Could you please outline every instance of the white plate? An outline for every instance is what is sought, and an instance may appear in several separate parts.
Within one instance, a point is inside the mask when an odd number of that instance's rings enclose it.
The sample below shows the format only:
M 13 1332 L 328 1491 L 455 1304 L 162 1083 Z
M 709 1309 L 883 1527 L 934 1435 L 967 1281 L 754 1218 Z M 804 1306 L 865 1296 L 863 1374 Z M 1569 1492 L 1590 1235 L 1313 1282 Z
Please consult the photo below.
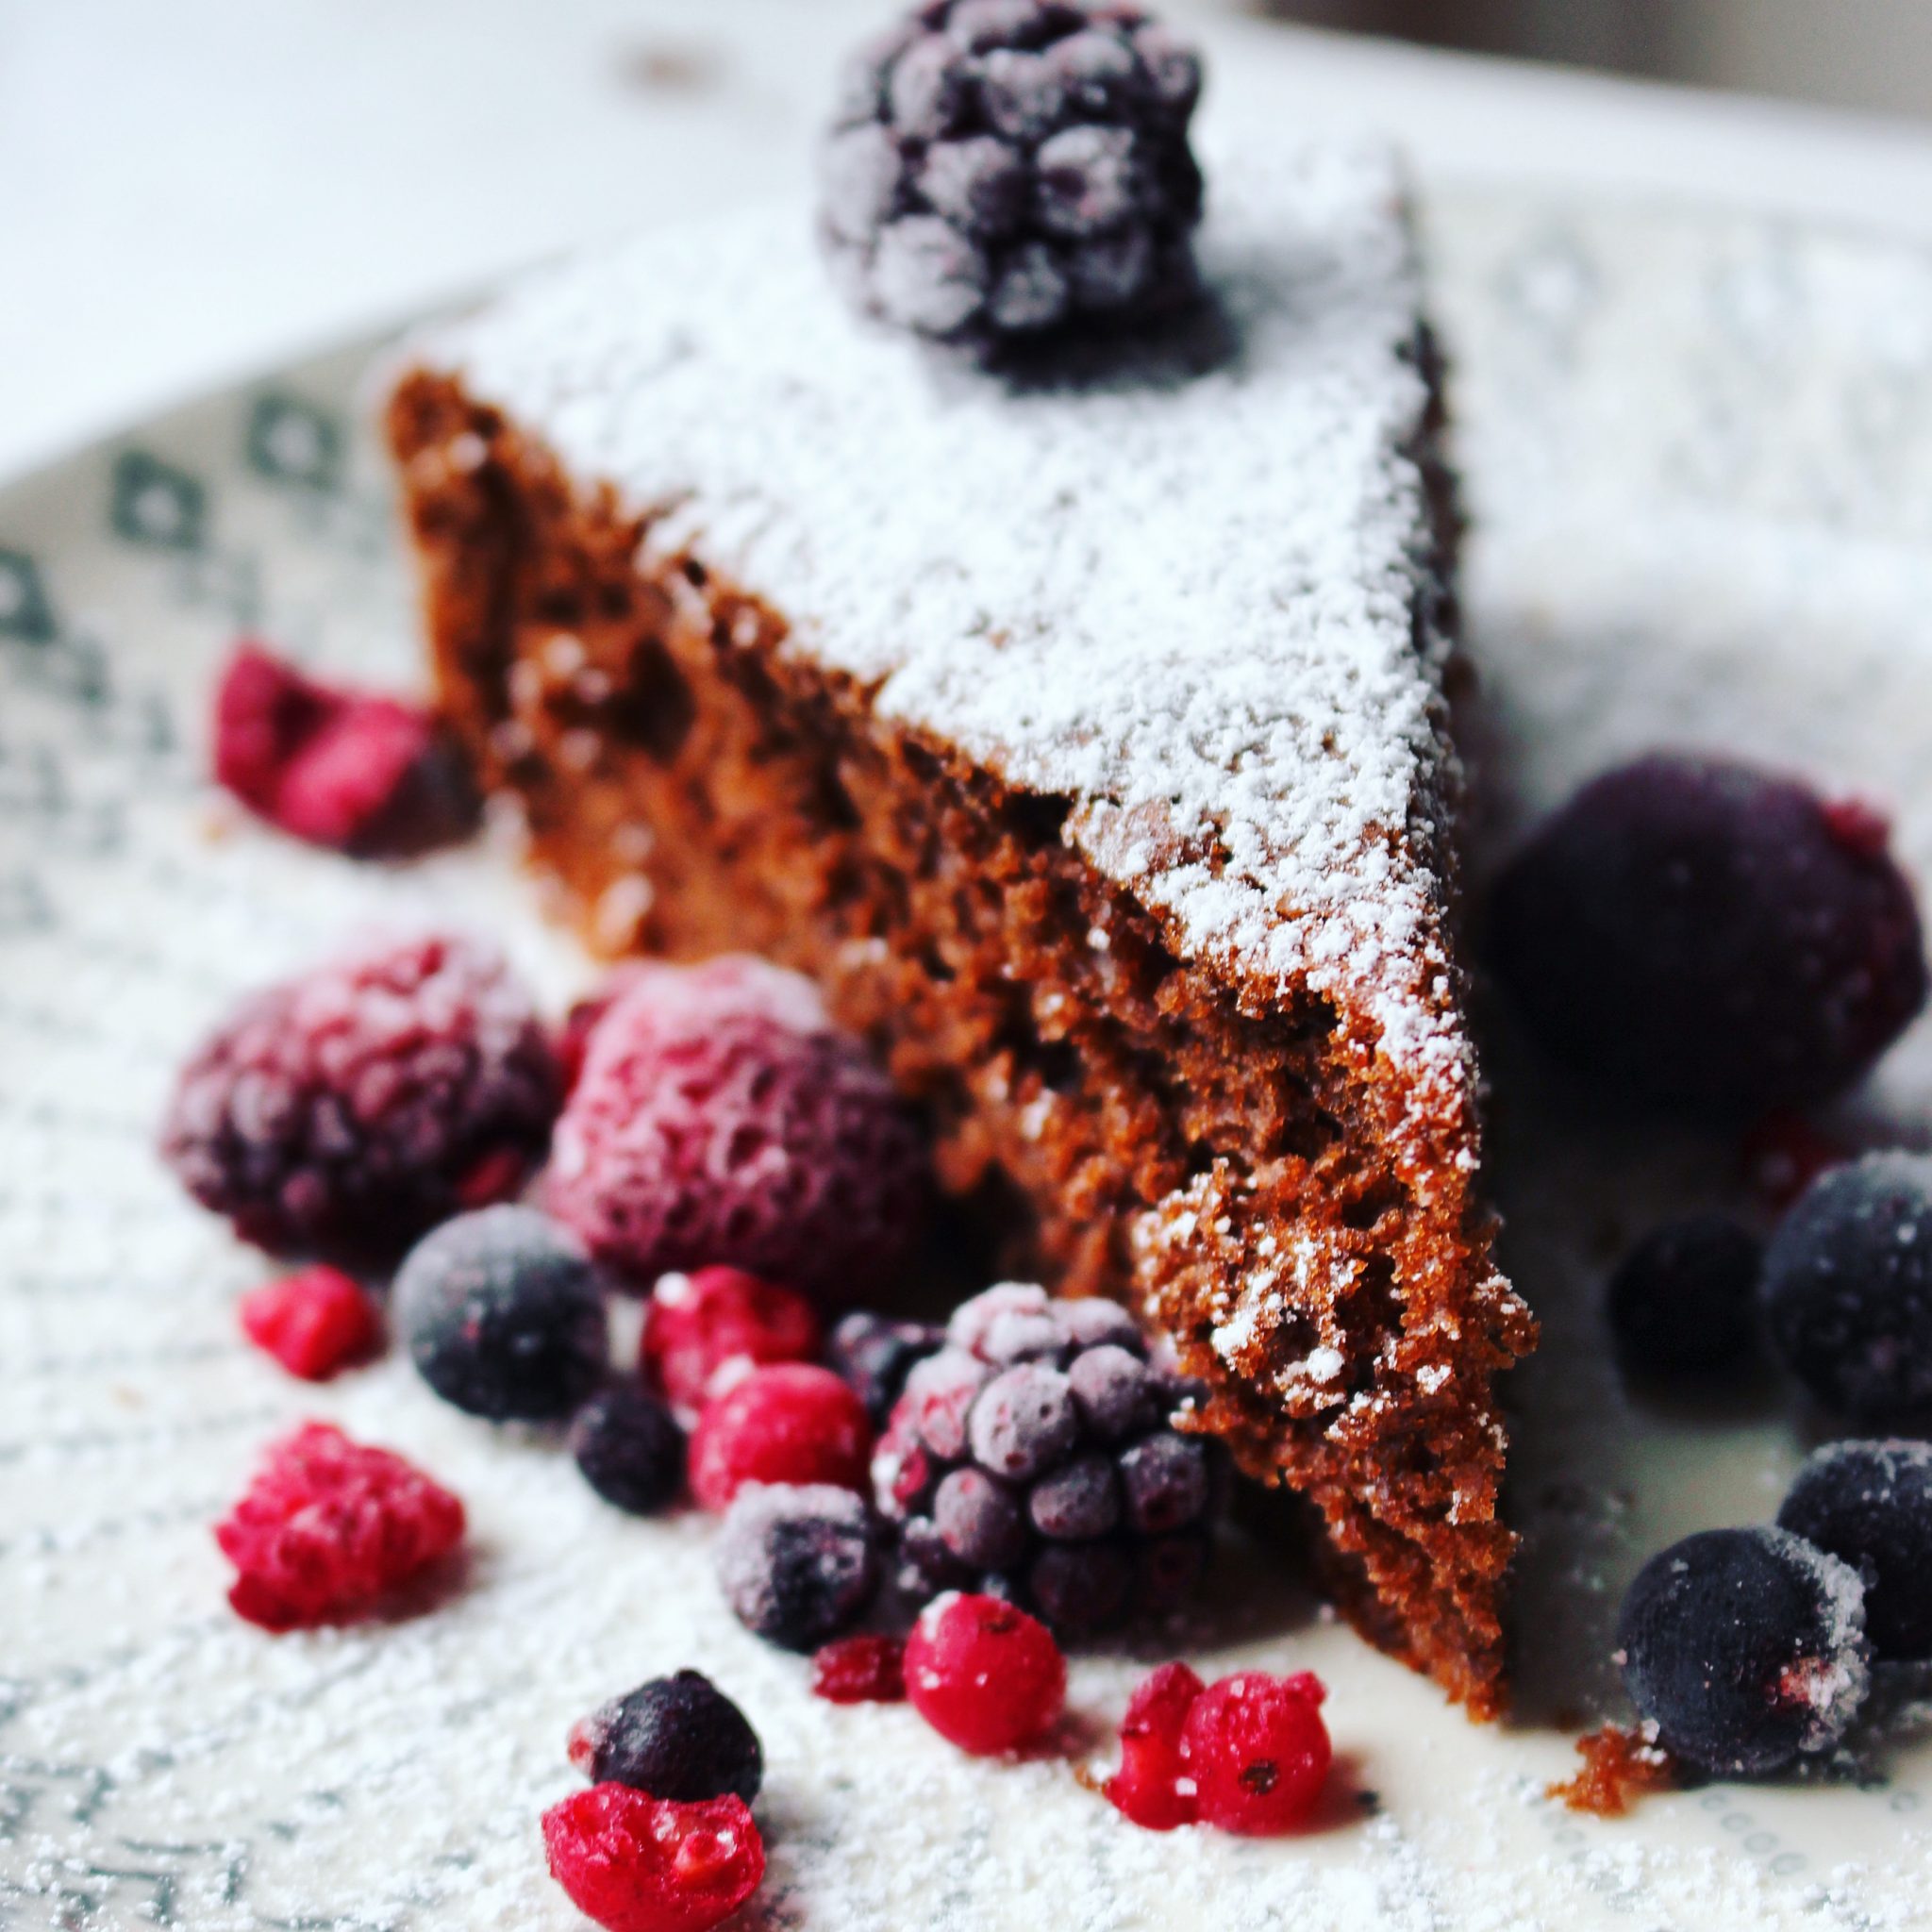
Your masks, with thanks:
M 215 397 L 0 493 L 0 1926 L 564 1927 L 579 1922 L 542 1873 L 538 1813 L 573 1786 L 562 1734 L 590 1704 L 658 1670 L 695 1664 L 736 1694 L 765 1738 L 771 1875 L 750 1927 L 1331 1928 L 1904 1926 L 1932 1920 L 1924 1821 L 1932 1751 L 1895 1723 L 1848 1765 L 1796 1784 L 1712 1787 L 1646 1803 L 1624 1823 L 1581 1820 L 1541 1799 L 1578 1724 L 1616 1706 L 1607 1631 L 1622 1584 L 1646 1553 L 1690 1527 L 1769 1517 L 1811 1425 L 1775 1382 L 1723 1406 L 1634 1406 L 1607 1364 L 1593 1303 L 1605 1264 L 1652 1213 L 1736 1191 L 1733 1151 L 1599 1124 L 1498 1038 L 1496 1165 L 1509 1266 L 1545 1320 L 1544 1352 L 1516 1380 L 1515 1518 L 1524 1529 L 1519 1717 L 1478 1731 L 1264 1570 L 1236 1557 L 1188 1650 L 1206 1671 L 1235 1659 L 1322 1671 L 1345 1776 L 1321 1828 L 1280 1844 L 1134 1831 L 1049 1758 L 1016 1768 L 965 1760 L 903 1709 L 838 1711 L 805 1695 L 801 1666 L 739 1631 L 716 1600 L 702 1521 L 636 1524 L 600 1507 L 551 1444 L 490 1432 L 436 1405 L 395 1359 L 314 1391 L 286 1380 L 235 1339 L 233 1295 L 263 1272 L 158 1172 L 148 1137 L 173 1065 L 234 990 L 308 960 L 358 924 L 441 920 L 488 926 L 558 995 L 584 972 L 497 842 L 406 871 L 350 867 L 233 823 L 200 779 L 209 671 L 238 629 L 371 679 L 414 681 L 418 653 L 383 472 L 356 394 L 365 346 Z M 1426 207 L 1473 513 L 1469 627 L 1487 687 L 1488 850 L 1603 761 L 1662 741 L 1744 749 L 1890 798 L 1908 865 L 1932 875 L 1932 264 L 1892 244 L 1754 221 L 1541 201 L 1503 192 L 1445 195 Z M 465 1589 L 435 1612 L 396 1624 L 269 1639 L 230 1616 L 209 1525 L 278 1425 L 314 1412 L 418 1457 L 472 1503 L 476 1553 Z M 1859 1105 L 1868 1130 L 1922 1141 L 1932 1128 L 1932 1030 L 1919 1028 Z M 1072 1702 L 1100 1747 L 1141 1665 L 1107 1657 L 1077 1663 Z

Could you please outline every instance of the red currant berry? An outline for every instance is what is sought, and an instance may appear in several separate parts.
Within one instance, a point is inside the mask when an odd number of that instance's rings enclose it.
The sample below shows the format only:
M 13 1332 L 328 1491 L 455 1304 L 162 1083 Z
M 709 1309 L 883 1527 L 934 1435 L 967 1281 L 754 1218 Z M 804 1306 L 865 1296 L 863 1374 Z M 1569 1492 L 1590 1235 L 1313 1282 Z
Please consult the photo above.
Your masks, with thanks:
M 1151 1830 L 1165 1831 L 1194 1822 L 1198 1815 L 1195 1790 L 1183 1757 L 1182 1740 L 1188 1714 L 1205 1689 L 1199 1676 L 1185 1663 L 1173 1662 L 1158 1668 L 1137 1689 L 1127 1707 L 1121 1728 L 1122 1765 L 1103 1788 L 1104 1795 L 1131 1822 Z
M 755 1369 L 705 1408 L 691 1440 L 690 1482 L 696 1500 L 706 1508 L 723 1511 L 746 1483 L 799 1485 L 827 1484 L 865 1493 L 873 1431 L 859 1396 L 829 1370 L 800 1363 L 784 1363 Z
M 828 1642 L 813 1655 L 810 1686 L 813 1694 L 834 1704 L 893 1703 L 906 1699 L 905 1641 L 882 1635 L 862 1634 Z
M 380 1320 L 373 1300 L 353 1277 L 326 1264 L 319 1264 L 265 1284 L 244 1295 L 239 1306 L 240 1325 L 250 1341 L 274 1357 L 292 1375 L 314 1382 L 326 1379 L 344 1365 L 374 1352 L 380 1336 Z
M 761 1837 L 746 1805 L 735 1795 L 690 1803 L 658 1800 L 622 1783 L 606 1782 L 571 1796 L 543 1814 L 542 1828 L 550 1872 L 579 1909 L 609 1932 L 703 1932 L 725 1919 L 749 1898 L 762 1879 L 765 1861 Z
M 661 1278 L 647 1307 L 641 1363 L 645 1378 L 659 1388 L 675 1409 L 693 1416 L 750 1366 L 815 1359 L 822 1346 L 821 1324 L 811 1304 L 800 1293 L 733 1268 L 714 1267 Z
M 1061 1653 L 1045 1625 L 1008 1602 L 982 1594 L 947 1594 L 935 1599 L 920 1616 L 906 1645 L 905 1673 L 908 1695 L 924 1719 L 952 1742 L 973 1755 L 997 1755 L 1038 1737 L 1058 1718 L 1064 1704 L 1067 1673 Z
M 1306 1817 L 1323 1787 L 1333 1753 L 1319 1707 L 1326 1693 L 1319 1679 L 1307 1672 L 1281 1678 L 1247 1671 L 1217 1680 L 1192 1702 L 1181 1738 L 1188 1772 L 1195 1785 L 1201 1821 L 1236 1834 L 1262 1836 L 1286 1832 Z

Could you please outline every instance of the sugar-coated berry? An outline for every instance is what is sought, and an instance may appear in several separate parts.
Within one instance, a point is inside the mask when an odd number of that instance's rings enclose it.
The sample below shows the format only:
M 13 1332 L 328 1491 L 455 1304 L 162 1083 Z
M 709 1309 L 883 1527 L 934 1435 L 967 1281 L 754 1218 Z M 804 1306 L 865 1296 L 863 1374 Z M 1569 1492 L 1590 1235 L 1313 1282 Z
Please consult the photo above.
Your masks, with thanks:
M 1888 1662 L 1932 1659 L 1932 1442 L 1895 1441 L 1833 1442 L 1814 1452 L 1801 1469 L 1780 1510 L 1778 1524 L 1858 1571 L 1864 1580 L 1866 1628 L 1875 1657 Z
M 686 1804 L 661 1799 L 615 1782 L 595 1785 L 550 1807 L 541 1820 L 549 1871 L 576 1907 L 608 1932 L 706 1932 L 731 1915 L 756 1891 L 763 1877 L 765 1859 L 761 1837 L 746 1805 L 735 1795 Z
M 1177 1661 L 1159 1666 L 1135 1690 L 1121 1725 L 1122 1764 L 1103 1787 L 1103 1795 L 1131 1822 L 1147 1829 L 1165 1831 L 1196 1822 L 1199 1812 L 1196 1791 L 1183 1754 L 1182 1740 L 1188 1714 L 1205 1688 L 1199 1676 L 1185 1663 Z
M 1065 1661 L 1046 1626 L 1014 1605 L 982 1593 L 940 1596 L 921 1613 L 906 1644 L 905 1672 L 908 1698 L 927 1723 L 959 1748 L 974 1755 L 994 1755 L 1016 1748 L 1040 1736 L 1058 1719 L 1065 1701 Z
M 247 1338 L 298 1378 L 320 1381 L 374 1352 L 381 1338 L 381 1318 L 372 1298 L 355 1278 L 326 1264 L 317 1264 L 260 1286 L 243 1296 L 238 1309 L 241 1325 Z
M 687 1669 L 647 1682 L 604 1705 L 572 1728 L 568 1745 L 571 1760 L 595 1783 L 618 1782 L 661 1798 L 686 1803 L 733 1794 L 748 1805 L 755 1800 L 762 1782 L 763 1757 L 759 1740 L 739 1707 L 701 1673 Z
M 1716 1529 L 1689 1537 L 1649 1559 L 1633 1582 L 1621 1607 L 1617 1635 L 1624 1684 L 1641 1715 L 1656 1724 L 1661 1742 L 1680 1759 L 1717 1774 L 1759 1775 L 1781 1770 L 1801 1755 L 1825 1749 L 1842 1736 L 1869 1689 L 1863 1583 L 1853 1568 L 1783 1528 Z
M 1656 754 L 1590 782 L 1539 830 L 1498 879 L 1491 903 L 1491 957 L 1499 980 L 1538 1039 L 1557 1058 L 1619 1088 L 1693 1112 L 1753 1116 L 1776 1108 L 1804 1108 L 1845 1089 L 1864 1073 L 1924 1004 L 1927 975 L 1913 889 L 1879 842 L 1848 834 L 1844 820 L 1805 785 L 1733 762 Z
M 913 1367 L 943 1345 L 943 1331 L 932 1324 L 885 1317 L 866 1310 L 855 1310 L 842 1317 L 833 1329 L 826 1352 L 826 1362 L 859 1394 L 876 1428 L 884 1427 Z
M 395 1453 L 354 1442 L 335 1426 L 311 1421 L 270 1445 L 246 1493 L 216 1528 L 216 1542 L 239 1573 L 228 1597 L 238 1615 L 276 1631 L 347 1619 L 375 1607 L 386 1594 L 452 1551 L 462 1538 L 465 1522 L 461 1502 Z
M 476 823 L 478 797 L 458 745 L 432 710 L 393 697 L 322 684 L 254 642 L 243 642 L 233 652 L 216 690 L 212 730 L 214 776 L 254 813 L 298 840 L 356 857 L 401 858 L 465 836 Z
M 1012 1488 L 975 1467 L 955 1470 L 941 1480 L 934 1496 L 932 1517 L 941 1540 L 956 1557 L 975 1569 L 1001 1570 L 1018 1561 L 1027 1552 L 1028 1535 L 1021 1503 Z
M 866 1489 L 873 1431 L 862 1404 L 849 1387 L 829 1371 L 810 1364 L 781 1363 L 752 1370 L 706 1408 L 693 1430 L 691 1447 L 691 1488 L 701 1507 L 723 1510 L 744 1484 L 831 1484 L 859 1491 Z
M 1775 1231 L 1767 1251 L 1762 1280 L 1763 1311 L 1768 1334 L 1778 1356 L 1825 1409 L 1860 1424 L 1917 1429 L 1932 1418 L 1932 1158 L 1885 1151 L 1828 1171 L 1808 1188 Z
M 887 1635 L 863 1633 L 826 1643 L 812 1655 L 811 1693 L 834 1704 L 901 1702 L 906 1698 L 904 1640 Z
M 1758 1285 L 1764 1243 L 1749 1230 L 1723 1216 L 1701 1214 L 1666 1223 L 1648 1233 L 1631 1249 L 1611 1276 L 1606 1293 L 1606 1311 L 1622 1360 L 1635 1374 L 1712 1373 L 1734 1365 L 1749 1354 L 1756 1330 Z
M 686 1435 L 667 1407 L 649 1391 L 632 1384 L 616 1384 L 592 1396 L 572 1419 L 568 1444 L 581 1473 L 596 1493 L 616 1507 L 635 1514 L 655 1514 L 673 1507 L 683 1495 L 687 1463 Z
M 678 1410 L 691 1417 L 748 1367 L 777 1362 L 813 1360 L 821 1350 L 822 1327 L 812 1304 L 796 1291 L 734 1268 L 714 1267 L 666 1275 L 658 1283 L 647 1305 L 641 1345 L 642 1371 Z
M 870 1605 L 882 1576 L 878 1527 L 863 1500 L 845 1489 L 822 1484 L 795 1485 L 753 1484 L 741 1491 L 727 1510 L 715 1549 L 716 1571 L 727 1604 L 746 1628 L 782 1647 L 807 1653 L 850 1629 Z
M 1255 1836 L 1275 1835 L 1294 1828 L 1310 1811 L 1326 1778 L 1332 1756 L 1331 1742 L 1319 1708 L 1326 1693 L 1319 1679 L 1306 1672 L 1282 1677 L 1242 1671 L 1210 1684 L 1191 1705 L 1183 1728 L 1183 1749 L 1202 1821 L 1227 1832 Z
M 591 1030 L 580 1074 L 558 1125 L 547 1195 L 552 1210 L 578 1231 L 599 1259 L 641 1284 L 679 1270 L 725 1264 L 842 1302 L 895 1273 L 918 1230 L 929 1191 L 928 1152 L 910 1114 L 858 1041 L 823 1024 L 803 1028 L 774 1003 L 751 1004 L 677 991 L 660 968 L 619 996 Z M 702 978 L 709 968 L 679 969 Z
M 1078 1439 L 1079 1423 L 1065 1375 L 1040 1364 L 1023 1364 L 1000 1374 L 981 1392 L 973 1407 L 967 1435 L 975 1459 L 986 1469 L 1012 1480 L 1029 1480 L 1067 1456 Z
M 192 1056 L 176 1081 L 160 1136 L 163 1158 L 196 1200 L 232 1222 L 240 1237 L 277 1254 L 311 1255 L 345 1265 L 392 1262 L 419 1234 L 460 1209 L 512 1191 L 545 1150 L 558 1098 L 551 1043 L 525 993 L 495 953 L 458 938 L 432 936 L 362 952 L 248 997 Z
M 416 1244 L 398 1273 L 392 1292 L 396 1325 L 420 1374 L 440 1397 L 471 1413 L 493 1420 L 558 1420 L 572 1413 L 604 1377 L 608 1358 L 604 1286 L 581 1246 L 569 1232 L 535 1209 L 507 1203 L 457 1217 Z

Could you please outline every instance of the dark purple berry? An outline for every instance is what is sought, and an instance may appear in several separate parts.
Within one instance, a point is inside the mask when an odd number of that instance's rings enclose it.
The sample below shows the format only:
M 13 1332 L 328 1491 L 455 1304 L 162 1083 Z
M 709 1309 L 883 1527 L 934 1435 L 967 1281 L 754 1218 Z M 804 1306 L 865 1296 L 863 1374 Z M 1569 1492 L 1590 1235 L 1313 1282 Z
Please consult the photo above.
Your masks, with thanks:
M 1027 1515 L 1040 1535 L 1055 1541 L 1081 1541 L 1105 1536 L 1118 1525 L 1122 1512 L 1120 1490 L 1114 1459 L 1101 1453 L 1078 1457 L 1036 1482 L 1027 1494 Z
M 1800 1471 L 1778 1514 L 1778 1524 L 1860 1572 L 1866 1586 L 1865 1610 L 1868 1633 L 1875 1657 L 1891 1662 L 1932 1659 L 1932 1443 L 1918 1441 L 1839 1441 L 1815 1451 Z
M 1085 1352 L 1096 1350 L 1107 1343 L 1138 1355 L 1145 1354 L 1145 1343 L 1132 1316 L 1117 1304 L 1098 1296 L 1056 1300 L 1051 1307 L 1051 1318 L 1070 1346 Z
M 1491 907 L 1491 956 L 1497 975 L 1529 1027 L 1553 1055 L 1584 1073 L 1657 1102 L 1705 1114 L 1750 1115 L 1816 1103 L 1856 1082 L 1919 1010 L 1927 991 L 1922 936 L 1912 889 L 1864 816 L 1829 806 L 1804 785 L 1734 763 L 1659 754 L 1607 773 L 1585 787 L 1540 829 L 1497 880 Z
M 728 1605 L 742 1623 L 755 1633 L 786 1648 L 807 1653 L 849 1629 L 865 1611 L 879 1585 L 881 1569 L 878 1534 L 870 1511 L 859 1497 L 845 1490 L 824 1484 L 791 1486 L 753 1484 L 740 1490 L 726 1512 L 716 1548 L 717 1572 Z
M 915 1603 L 923 1603 L 948 1590 L 964 1590 L 974 1583 L 975 1572 L 947 1547 L 931 1517 L 918 1516 L 904 1522 L 898 1533 L 896 1586 L 903 1594 Z
M 1185 1531 L 1174 1535 L 1150 1538 L 1138 1545 L 1136 1553 L 1138 1581 L 1141 1600 L 1148 1609 L 1158 1612 L 1178 1607 L 1193 1594 L 1206 1569 L 1208 1557 L 1208 1539 L 1200 1531 Z
M 673 1507 L 683 1494 L 686 1470 L 686 1437 L 667 1406 L 649 1391 L 636 1384 L 622 1384 L 593 1396 L 577 1413 L 571 1425 L 569 1445 L 582 1474 L 594 1491 L 608 1502 L 633 1514 L 654 1514 Z
M 1008 1479 L 1026 1481 L 1068 1455 L 1078 1436 L 1079 1421 L 1065 1374 L 1037 1364 L 1023 1364 L 995 1376 L 976 1397 L 969 1422 L 969 1439 L 974 1459 L 986 1469 Z
M 1650 1558 L 1630 1587 L 1619 1613 L 1618 1644 L 1624 1683 L 1641 1715 L 1657 1724 L 1661 1742 L 1677 1757 L 1713 1774 L 1759 1775 L 1781 1770 L 1801 1755 L 1826 1749 L 1842 1736 L 1869 1689 L 1862 1582 L 1851 1567 L 1781 1528 L 1703 1531 Z
M 1749 1354 L 1754 1335 L 1763 1244 L 1752 1232 L 1721 1216 L 1700 1215 L 1664 1224 L 1642 1238 L 1621 1263 L 1607 1287 L 1606 1311 L 1623 1360 L 1632 1373 L 1659 1374 L 1718 1371 L 1734 1365 Z
M 700 1673 L 684 1669 L 672 1675 L 654 1679 L 604 1705 L 572 1729 L 570 1757 L 594 1783 L 622 1782 L 663 1800 L 689 1803 L 732 1794 L 750 1805 L 761 1788 L 763 1762 L 759 1740 L 739 1707 Z
M 1826 1411 L 1864 1425 L 1916 1426 L 1932 1418 L 1932 1158 L 1895 1152 L 1873 1154 L 1823 1174 L 1801 1196 L 1774 1235 L 1765 1257 L 1762 1295 L 1767 1332 L 1777 1354 Z
M 988 1366 L 951 1345 L 913 1366 L 908 1376 L 905 1394 L 910 1419 L 920 1440 L 937 1457 L 951 1459 L 965 1455 L 968 1420 L 979 1392 L 991 1377 Z
M 884 1427 L 914 1365 L 939 1351 L 944 1341 L 943 1330 L 926 1323 L 888 1318 L 861 1310 L 844 1315 L 833 1330 L 827 1349 L 828 1365 L 858 1394 L 876 1427 Z
M 942 1543 L 952 1554 L 975 1570 L 1004 1570 L 1023 1557 L 1027 1545 L 1025 1516 L 1012 1488 L 981 1470 L 968 1466 L 952 1472 L 940 1482 L 933 1500 L 933 1522 Z
M 1046 1544 L 1026 1574 L 1026 1594 L 1047 1624 L 1072 1635 L 1097 1633 L 1119 1624 L 1134 1607 L 1135 1569 L 1131 1551 L 1116 1541 L 1105 1541 Z
M 492 1420 L 556 1420 L 568 1415 L 594 1390 L 608 1367 L 604 1286 L 578 1241 L 558 1224 L 531 1208 L 501 1204 L 450 1220 L 412 1249 L 395 1278 L 392 1300 L 394 1323 L 419 1372 L 437 1394 L 466 1411 Z
M 927 336 L 989 350 L 1003 340 L 1040 335 L 1087 318 L 1123 319 L 1171 308 L 1195 293 L 1191 238 L 1201 210 L 1201 178 L 1189 145 L 1188 125 L 1201 88 L 1199 59 L 1166 27 L 1096 0 L 933 0 L 855 58 L 841 85 L 822 166 L 822 226 L 841 285 L 879 316 Z
M 1209 1457 L 1204 1442 L 1165 1430 L 1143 1439 L 1121 1455 L 1119 1466 L 1126 1516 L 1131 1526 L 1143 1534 L 1161 1535 L 1199 1521 L 1207 1512 L 1210 1495 Z
M 1071 1392 L 1086 1428 L 1103 1441 L 1116 1442 L 1142 1432 L 1160 1422 L 1158 1387 L 1144 1361 L 1110 1341 L 1087 1350 L 1071 1364 L 1068 1373 Z

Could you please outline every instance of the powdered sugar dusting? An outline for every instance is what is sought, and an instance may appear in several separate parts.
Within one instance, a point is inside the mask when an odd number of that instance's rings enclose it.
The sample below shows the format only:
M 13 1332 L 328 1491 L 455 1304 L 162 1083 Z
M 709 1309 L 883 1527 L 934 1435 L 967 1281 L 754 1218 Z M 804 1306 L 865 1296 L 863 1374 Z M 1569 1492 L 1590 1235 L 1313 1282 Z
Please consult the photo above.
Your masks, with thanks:
M 579 478 L 609 480 L 650 525 L 648 549 L 702 561 L 775 606 L 793 626 L 788 646 L 859 678 L 885 714 L 935 729 L 1020 785 L 1074 801 L 1065 836 L 1158 914 L 1183 955 L 1221 961 L 1266 1001 L 1297 978 L 1332 996 L 1365 1044 L 1420 1076 L 1465 1081 L 1468 1062 L 1448 996 L 1433 818 L 1443 761 L 1425 488 L 1416 461 L 1429 396 L 1415 361 L 1420 295 L 1397 168 L 1387 151 L 1248 142 L 1217 160 L 1200 255 L 1220 309 L 1194 341 L 1022 381 L 992 377 L 853 317 L 824 272 L 803 203 L 548 272 L 418 352 L 538 434 Z

